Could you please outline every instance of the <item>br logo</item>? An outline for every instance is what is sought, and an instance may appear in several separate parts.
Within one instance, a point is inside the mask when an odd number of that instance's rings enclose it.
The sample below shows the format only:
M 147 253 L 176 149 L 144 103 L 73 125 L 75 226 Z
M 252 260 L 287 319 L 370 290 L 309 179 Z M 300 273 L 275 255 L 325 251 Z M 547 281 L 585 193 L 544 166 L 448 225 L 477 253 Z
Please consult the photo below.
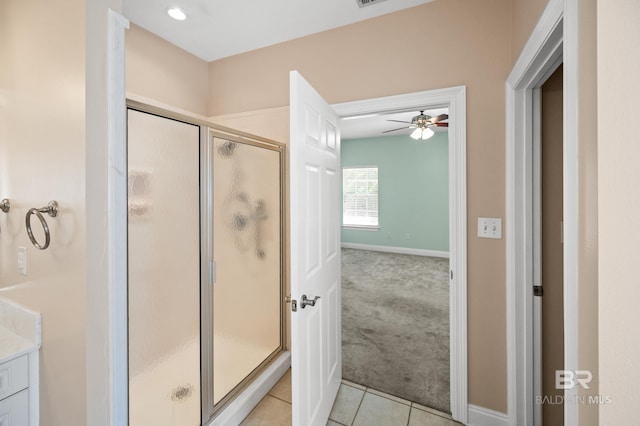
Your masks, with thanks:
M 569 370 L 556 370 L 556 389 L 571 389 L 575 387 L 576 383 L 581 386 L 585 389 L 590 389 L 589 384 L 592 379 L 592 373 L 587 370 L 577 370 L 573 371 Z

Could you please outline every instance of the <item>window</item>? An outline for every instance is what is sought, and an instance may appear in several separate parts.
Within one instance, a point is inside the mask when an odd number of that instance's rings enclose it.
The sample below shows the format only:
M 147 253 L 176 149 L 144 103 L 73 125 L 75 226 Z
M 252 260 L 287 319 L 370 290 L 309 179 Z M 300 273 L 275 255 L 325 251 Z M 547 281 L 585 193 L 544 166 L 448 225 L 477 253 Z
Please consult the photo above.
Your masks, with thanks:
M 343 226 L 366 227 L 378 227 L 378 167 L 359 167 L 357 168 L 343 168 Z

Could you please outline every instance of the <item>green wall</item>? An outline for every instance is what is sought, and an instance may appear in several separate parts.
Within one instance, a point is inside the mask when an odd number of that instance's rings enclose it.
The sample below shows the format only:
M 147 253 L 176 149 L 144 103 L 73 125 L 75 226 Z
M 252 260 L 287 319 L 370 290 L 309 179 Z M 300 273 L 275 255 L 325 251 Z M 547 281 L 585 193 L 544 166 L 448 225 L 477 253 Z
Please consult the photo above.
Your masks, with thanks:
M 379 185 L 379 229 L 375 231 L 369 230 L 342 229 L 342 242 L 373 245 L 444 251 L 449 251 L 448 214 L 448 133 L 440 131 L 427 141 L 418 141 L 411 139 L 408 135 L 358 139 L 347 139 L 342 141 L 341 156 L 342 167 L 359 166 L 377 166 Z

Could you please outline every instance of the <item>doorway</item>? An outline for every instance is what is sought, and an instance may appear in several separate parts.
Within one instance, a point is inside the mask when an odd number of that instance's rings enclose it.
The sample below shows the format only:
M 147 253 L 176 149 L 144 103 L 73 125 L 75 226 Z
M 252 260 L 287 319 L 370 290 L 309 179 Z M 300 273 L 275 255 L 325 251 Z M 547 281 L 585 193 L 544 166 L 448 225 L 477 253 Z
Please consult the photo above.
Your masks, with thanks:
M 508 417 L 511 424 L 533 425 L 536 414 L 536 390 L 540 390 L 534 375 L 535 337 L 533 273 L 534 267 L 533 245 L 534 237 L 533 217 L 534 209 L 533 153 L 532 144 L 540 118 L 539 110 L 535 108 L 535 92 L 559 66 L 563 63 L 563 184 L 563 230 L 563 320 L 560 326 L 564 331 L 564 370 L 578 371 L 578 237 L 579 233 L 578 196 L 579 192 L 578 179 L 578 30 L 577 1 L 550 0 L 507 80 L 506 89 L 507 134 L 506 157 L 507 186 L 506 190 L 507 292 Z M 566 425 L 577 425 L 579 404 L 564 404 L 564 420 Z M 578 398 L 578 387 L 564 389 L 563 398 Z
M 564 424 L 564 410 L 563 391 L 556 383 L 556 371 L 564 370 L 563 285 L 563 169 L 563 68 L 561 64 L 539 88 L 534 91 L 534 108 L 540 109 L 540 133 L 536 132 L 534 138 L 534 257 L 534 326 L 539 332 L 534 333 L 534 372 L 536 403 L 534 414 L 534 425 L 556 425 L 560 426 Z
M 449 324 L 450 342 L 449 375 L 451 395 L 449 406 L 453 419 L 463 423 L 467 422 L 468 409 L 467 402 L 467 388 L 466 269 L 466 95 L 465 87 L 450 88 L 332 105 L 342 119 L 375 114 L 379 115 L 394 111 L 417 110 L 427 108 L 448 108 L 450 116 L 448 153 L 449 177 L 448 188 L 449 198 L 448 202 L 449 214 L 449 250 L 450 254 L 448 271 L 450 288 L 449 299 Z
M 341 162 L 343 175 L 342 263 L 342 302 L 343 379 L 447 413 L 450 409 L 449 288 L 448 133 L 448 109 L 440 108 L 418 111 L 412 110 L 356 119 L 343 120 L 341 124 Z M 416 130 L 410 125 L 422 116 L 441 124 L 428 127 L 432 133 L 424 140 L 410 137 Z

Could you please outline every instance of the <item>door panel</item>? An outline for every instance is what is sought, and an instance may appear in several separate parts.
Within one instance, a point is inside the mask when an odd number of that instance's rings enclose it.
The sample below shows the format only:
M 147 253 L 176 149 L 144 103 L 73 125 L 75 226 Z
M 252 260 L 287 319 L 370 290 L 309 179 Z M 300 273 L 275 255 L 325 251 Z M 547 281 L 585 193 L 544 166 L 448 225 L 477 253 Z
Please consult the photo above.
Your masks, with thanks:
M 327 315 L 328 319 L 327 336 L 327 348 L 326 359 L 327 361 L 326 368 L 329 373 L 328 375 L 329 379 L 335 376 L 335 369 L 340 368 L 341 370 L 341 363 L 338 362 L 338 355 L 341 350 L 341 330 L 339 327 L 340 300 L 338 297 L 340 282 L 336 280 L 328 291 L 327 302 Z
M 293 426 L 325 425 L 341 382 L 340 291 L 339 206 L 338 202 L 339 190 L 340 140 L 337 114 L 297 72 L 293 71 L 291 75 L 291 128 L 290 151 L 291 223 L 291 297 L 298 302 L 297 311 L 292 313 L 291 321 L 292 337 L 292 360 Z M 318 296 L 314 306 L 304 306 L 302 299 L 303 294 L 313 301 Z
M 326 243 L 326 256 L 330 259 L 337 254 L 339 250 L 340 233 L 339 217 L 335 215 L 325 215 L 327 222 Z M 337 178 L 338 174 L 334 169 L 326 169 L 326 181 L 327 195 L 326 204 L 330 211 L 336 211 L 340 208 L 338 204 L 339 196 L 339 186 L 342 182 Z
M 310 277 L 319 269 L 321 261 L 320 257 L 321 247 L 320 209 L 321 205 L 320 199 L 321 195 L 320 176 L 320 167 L 313 165 L 305 164 L 306 200 L 305 213 L 306 223 L 306 240 L 304 243 L 306 247 L 307 259 L 307 277 Z

